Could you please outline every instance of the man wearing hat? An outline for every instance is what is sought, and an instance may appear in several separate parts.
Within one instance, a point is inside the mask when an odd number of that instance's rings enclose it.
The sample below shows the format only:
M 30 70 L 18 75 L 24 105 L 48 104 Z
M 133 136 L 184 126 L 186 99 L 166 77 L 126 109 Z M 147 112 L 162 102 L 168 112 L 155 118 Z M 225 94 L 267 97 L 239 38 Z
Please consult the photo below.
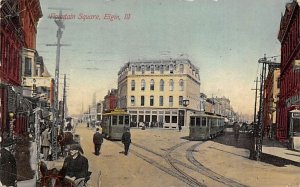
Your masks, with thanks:
M 82 186 L 84 182 L 84 180 L 88 175 L 88 167 L 89 169 L 88 160 L 82 155 L 81 154 L 82 149 L 81 146 L 78 144 L 72 144 L 70 147 L 70 154 L 65 160 L 62 168 L 60 172 L 62 176 L 76 184 L 76 186 Z
M 0 186 L 15 186 L 16 184 L 17 178 L 17 174 L 16 161 L 14 156 L 9 149 L 12 144 L 13 146 L 13 140 L 12 138 L 4 137 L 3 142 L 1 138 L 1 140 L 0 161 Z
M 127 155 L 128 155 L 128 152 L 131 141 L 131 137 L 130 128 L 126 128 L 126 131 L 123 133 L 122 138 L 122 142 L 124 145 L 124 154 Z
M 93 136 L 93 141 L 95 149 L 95 155 L 99 155 L 100 153 L 101 146 L 103 142 L 103 137 L 101 133 L 99 132 L 99 128 L 96 128 L 96 132 Z

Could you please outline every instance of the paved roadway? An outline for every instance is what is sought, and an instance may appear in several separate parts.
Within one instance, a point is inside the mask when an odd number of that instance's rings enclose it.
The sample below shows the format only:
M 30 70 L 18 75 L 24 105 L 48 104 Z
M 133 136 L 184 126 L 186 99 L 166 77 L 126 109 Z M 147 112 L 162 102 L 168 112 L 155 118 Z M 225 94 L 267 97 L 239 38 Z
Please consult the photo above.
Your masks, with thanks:
M 212 141 L 188 141 L 186 138 L 188 134 L 187 128 L 180 132 L 174 130 L 142 129 L 131 129 L 133 143 L 131 145 L 128 157 L 119 152 L 123 151 L 123 147 L 120 141 L 111 141 L 105 140 L 102 146 L 100 157 L 93 154 L 94 150 L 92 141 L 92 137 L 95 130 L 86 128 L 86 126 L 81 124 L 77 127 L 76 133 L 81 135 L 81 144 L 89 161 L 90 169 L 93 172 L 88 185 L 98 187 L 98 178 L 101 182 L 101 186 L 108 187 L 112 186 L 115 187 L 139 187 L 168 186 L 173 187 L 196 186 L 300 186 L 300 169 L 298 163 L 284 161 L 281 165 L 276 165 L 277 161 L 276 159 L 271 162 L 257 162 L 248 159 L 249 153 L 248 148 L 248 140 L 245 135 L 241 135 L 239 142 L 235 142 L 231 132 L 226 133 L 225 136 L 220 137 Z

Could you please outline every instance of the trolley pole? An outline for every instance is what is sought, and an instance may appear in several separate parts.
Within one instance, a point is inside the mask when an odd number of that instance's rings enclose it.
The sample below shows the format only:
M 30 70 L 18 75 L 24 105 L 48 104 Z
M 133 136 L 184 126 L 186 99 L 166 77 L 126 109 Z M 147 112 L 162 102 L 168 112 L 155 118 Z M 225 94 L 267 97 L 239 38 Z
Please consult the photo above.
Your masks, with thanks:
M 62 112 L 62 121 L 64 121 L 65 116 L 65 112 L 66 98 L 66 74 L 64 74 L 64 84 L 63 97 Z M 62 123 L 61 128 L 64 129 L 64 123 Z
M 52 152 L 52 156 L 53 160 L 57 160 L 58 145 L 57 144 L 58 127 L 59 123 L 58 105 L 59 101 L 58 102 L 59 82 L 59 75 L 60 55 L 60 48 L 63 46 L 70 46 L 67 44 L 60 44 L 63 32 L 62 30 L 66 28 L 63 22 L 62 15 L 62 10 L 69 10 L 71 9 L 53 8 L 48 8 L 51 9 L 59 10 L 59 16 L 58 18 L 54 20 L 58 27 L 57 34 L 57 43 L 55 44 L 46 44 L 46 46 L 55 46 L 57 47 L 56 52 L 56 61 L 55 76 L 55 80 L 54 99 L 54 106 L 52 107 L 53 121 L 52 127 L 51 130 L 52 134 L 51 139 Z
M 257 76 L 255 81 L 253 81 L 257 84 L 256 85 L 255 89 L 251 89 L 251 90 L 255 90 L 255 94 L 254 111 L 254 117 L 253 122 L 254 132 L 252 136 L 250 141 L 251 141 L 250 155 L 249 158 L 252 159 L 256 159 L 254 158 L 255 156 L 255 149 L 256 151 L 255 147 L 257 135 L 256 133 L 257 131 L 256 132 L 257 124 L 256 118 L 257 110 L 256 112 L 257 106 L 257 98 L 258 84 L 259 80 L 258 82 L 258 78 Z

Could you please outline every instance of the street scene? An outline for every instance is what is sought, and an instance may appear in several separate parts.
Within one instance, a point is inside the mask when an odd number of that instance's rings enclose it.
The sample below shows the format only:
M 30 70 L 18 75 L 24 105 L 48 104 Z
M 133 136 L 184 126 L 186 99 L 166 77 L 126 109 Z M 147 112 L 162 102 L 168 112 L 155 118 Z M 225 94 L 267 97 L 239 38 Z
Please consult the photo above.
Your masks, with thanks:
M 0 87 L 0 186 L 37 187 L 118 187 L 163 186 L 176 187 L 223 186 L 242 187 L 246 186 L 289 187 L 300 186 L 300 0 L 266 0 L 262 1 L 216 0 L 92 0 L 85 2 L 78 0 L 0 0 L 1 36 Z

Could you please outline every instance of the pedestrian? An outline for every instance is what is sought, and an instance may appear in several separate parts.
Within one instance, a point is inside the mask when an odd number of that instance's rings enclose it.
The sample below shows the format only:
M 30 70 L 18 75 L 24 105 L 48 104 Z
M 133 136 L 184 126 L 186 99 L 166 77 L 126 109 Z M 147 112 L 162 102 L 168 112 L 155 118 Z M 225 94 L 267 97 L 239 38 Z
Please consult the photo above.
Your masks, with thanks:
M 234 129 L 234 137 L 236 142 L 238 142 L 239 137 L 239 133 L 240 127 L 239 123 L 235 122 L 237 123 L 234 123 L 233 129 L 234 127 L 233 131 Z
M 131 141 L 131 136 L 130 129 L 128 128 L 125 129 L 127 130 L 123 133 L 122 138 L 122 142 L 124 145 L 124 154 L 127 155 L 128 155 L 128 152 Z
M 95 155 L 99 155 L 100 153 L 101 146 L 103 142 L 103 137 L 101 133 L 99 132 L 99 128 L 96 128 L 96 132 L 93 137 L 93 141 L 95 150 Z
M 51 143 L 50 145 L 50 135 L 48 130 L 47 128 L 45 129 L 44 130 L 41 135 L 41 146 L 45 162 L 48 158 Z
M 60 172 L 60 175 L 66 179 L 66 181 L 75 184 L 76 187 L 82 187 L 84 184 L 85 179 L 87 178 L 89 173 L 88 170 L 89 166 L 87 158 L 82 155 L 80 153 L 82 149 L 81 148 L 79 144 L 72 144 L 70 148 L 70 154 L 69 156 L 65 158 L 63 166 Z
M 68 120 L 66 128 L 67 131 L 71 131 L 73 128 L 70 122 Z
M 0 151 L 0 186 L 16 186 L 17 178 L 17 173 L 16 160 L 14 156 L 11 152 L 11 146 L 13 145 L 13 141 L 12 138 L 5 137 L 3 136 L 4 139 L 1 142 L 2 147 Z
M 178 123 L 178 126 L 179 132 L 182 130 L 181 123 Z

